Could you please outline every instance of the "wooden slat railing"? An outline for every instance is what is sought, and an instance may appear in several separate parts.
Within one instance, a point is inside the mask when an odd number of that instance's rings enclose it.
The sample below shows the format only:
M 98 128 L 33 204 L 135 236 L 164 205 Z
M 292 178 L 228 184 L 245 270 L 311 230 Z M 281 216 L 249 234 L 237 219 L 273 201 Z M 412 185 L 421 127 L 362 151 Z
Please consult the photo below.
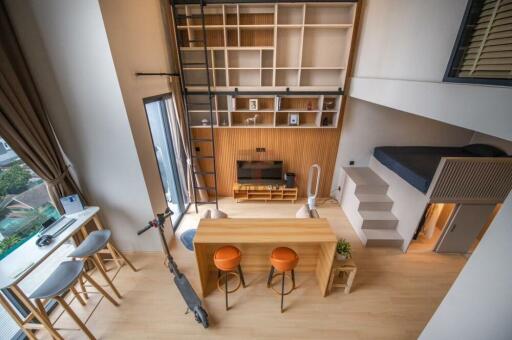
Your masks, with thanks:
M 427 195 L 432 203 L 477 203 L 482 204 L 487 203 L 491 204 L 503 202 L 512 188 L 512 158 L 490 158 L 484 157 L 480 158 L 470 157 L 446 157 L 441 160 L 428 191 Z

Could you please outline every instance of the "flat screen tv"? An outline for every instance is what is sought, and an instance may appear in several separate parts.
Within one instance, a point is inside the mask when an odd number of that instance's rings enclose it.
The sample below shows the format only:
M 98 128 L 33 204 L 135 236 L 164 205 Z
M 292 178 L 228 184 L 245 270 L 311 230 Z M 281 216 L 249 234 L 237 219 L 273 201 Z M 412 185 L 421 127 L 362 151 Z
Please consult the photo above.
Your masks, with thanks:
M 237 182 L 243 184 L 279 184 L 283 183 L 283 161 L 243 161 L 237 160 Z

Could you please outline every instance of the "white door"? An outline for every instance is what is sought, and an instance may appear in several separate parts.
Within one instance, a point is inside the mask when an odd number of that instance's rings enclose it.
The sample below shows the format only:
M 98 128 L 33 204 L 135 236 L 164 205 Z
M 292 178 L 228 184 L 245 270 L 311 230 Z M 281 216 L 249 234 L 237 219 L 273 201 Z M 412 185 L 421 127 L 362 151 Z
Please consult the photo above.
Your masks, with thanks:
M 455 210 L 437 244 L 436 251 L 442 253 L 467 253 L 470 247 L 485 224 L 496 206 L 494 205 L 480 205 L 460 204 Z

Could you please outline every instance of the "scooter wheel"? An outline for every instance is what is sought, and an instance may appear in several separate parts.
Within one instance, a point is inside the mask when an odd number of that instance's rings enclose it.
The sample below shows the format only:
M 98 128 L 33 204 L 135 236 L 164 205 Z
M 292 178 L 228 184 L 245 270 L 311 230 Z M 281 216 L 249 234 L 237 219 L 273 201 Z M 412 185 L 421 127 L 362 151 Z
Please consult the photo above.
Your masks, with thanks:
M 196 309 L 195 307 L 194 313 L 195 319 L 197 322 L 202 324 L 204 328 L 208 328 L 209 327 L 208 316 L 207 312 L 200 306 L 199 305 Z

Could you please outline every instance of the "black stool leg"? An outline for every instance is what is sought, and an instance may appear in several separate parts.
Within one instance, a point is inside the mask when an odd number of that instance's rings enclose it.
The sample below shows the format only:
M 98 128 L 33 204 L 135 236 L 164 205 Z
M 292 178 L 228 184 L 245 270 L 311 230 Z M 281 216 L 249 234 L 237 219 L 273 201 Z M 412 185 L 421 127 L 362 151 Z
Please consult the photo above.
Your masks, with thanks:
M 225 304 L 226 312 L 229 309 L 228 304 L 228 274 L 226 271 L 224 276 L 225 278 Z
M 240 278 L 243 288 L 247 287 L 246 286 L 243 274 L 242 269 L 240 265 L 238 265 L 238 271 L 240 275 Z
M 274 272 L 274 268 L 272 265 L 271 267 L 268 278 L 267 284 L 267 288 L 269 288 L 270 287 Z
M 295 278 L 294 269 L 292 269 L 291 272 L 292 281 L 293 285 L 293 289 L 295 289 Z
M 285 272 L 282 273 L 282 278 L 281 301 L 281 313 L 283 313 L 284 294 L 285 275 Z

